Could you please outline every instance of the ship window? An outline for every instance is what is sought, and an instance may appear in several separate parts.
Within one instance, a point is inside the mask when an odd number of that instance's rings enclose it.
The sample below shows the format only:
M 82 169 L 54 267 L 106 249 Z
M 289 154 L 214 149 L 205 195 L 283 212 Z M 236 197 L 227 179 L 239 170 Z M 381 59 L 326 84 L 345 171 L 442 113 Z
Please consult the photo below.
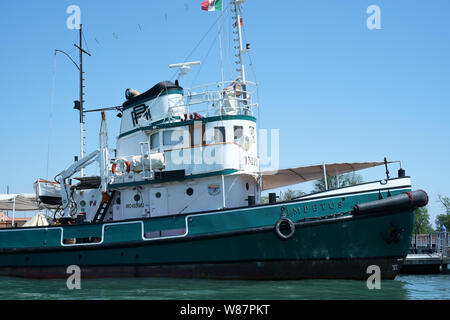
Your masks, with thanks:
M 168 130 L 163 132 L 163 144 L 166 146 L 181 144 L 183 143 L 183 131 L 181 130 Z
M 156 134 L 152 134 L 150 138 L 151 149 L 154 149 L 159 147 L 159 133 L 154 133 Z
M 250 138 L 253 140 L 251 141 L 255 141 L 255 128 L 251 126 L 249 128 L 249 132 Z
M 192 188 L 188 188 L 186 191 L 186 193 L 188 196 L 192 196 L 194 194 L 194 190 Z
M 243 134 L 243 127 L 241 126 L 234 126 L 234 141 L 236 142 L 240 140 L 242 138 Z
M 215 143 L 220 143 L 225 142 L 225 127 L 215 127 L 214 130 L 214 139 Z

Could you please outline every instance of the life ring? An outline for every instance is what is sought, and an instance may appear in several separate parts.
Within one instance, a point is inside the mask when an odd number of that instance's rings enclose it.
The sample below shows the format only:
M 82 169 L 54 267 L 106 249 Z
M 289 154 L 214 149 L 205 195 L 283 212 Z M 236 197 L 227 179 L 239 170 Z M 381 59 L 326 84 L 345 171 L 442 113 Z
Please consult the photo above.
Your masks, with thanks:
M 120 176 L 121 175 L 125 174 L 125 172 L 129 173 L 130 171 L 130 163 L 128 160 L 122 159 L 118 159 L 117 161 L 113 163 L 112 168 L 112 173 Z
M 291 238 L 292 238 L 295 233 L 295 226 L 293 222 L 290 219 L 286 218 L 280 218 L 277 222 L 275 226 L 275 231 L 278 237 L 282 240 L 287 240 Z M 289 225 L 290 231 L 287 235 L 283 234 L 280 229 L 281 229 L 281 225 L 284 223 L 286 223 Z

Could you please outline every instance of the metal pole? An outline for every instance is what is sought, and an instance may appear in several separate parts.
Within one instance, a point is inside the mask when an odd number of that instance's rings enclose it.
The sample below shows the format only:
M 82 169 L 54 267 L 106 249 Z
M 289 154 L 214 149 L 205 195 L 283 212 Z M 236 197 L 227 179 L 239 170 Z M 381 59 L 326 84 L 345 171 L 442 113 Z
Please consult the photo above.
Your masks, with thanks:
M 446 232 L 445 235 L 445 255 L 447 258 L 448 246 L 448 232 Z
M 222 182 L 222 192 L 223 208 L 227 207 L 226 206 L 225 190 L 225 186 L 224 177 L 222 174 L 221 178 Z
M 221 30 L 221 25 L 219 22 L 218 27 L 218 32 L 219 44 L 220 60 L 221 78 L 221 92 L 223 91 L 224 81 L 223 62 L 223 55 Z M 222 19 L 223 17 L 223 11 L 222 9 L 220 15 Z M 222 24 L 223 26 L 223 23 Z
M 55 52 L 60 52 L 66 55 L 72 62 L 76 66 L 79 71 L 79 100 L 80 122 L 80 159 L 84 158 L 85 153 L 84 150 L 84 94 L 83 61 L 83 53 L 91 57 L 91 54 L 84 50 L 82 46 L 83 35 L 82 34 L 82 24 L 80 24 L 79 33 L 79 45 L 75 44 L 74 45 L 79 51 L 79 65 L 73 60 L 69 54 L 61 50 L 55 50 Z M 84 176 L 84 167 L 80 171 L 81 176 Z
M 80 98 L 79 96 L 80 104 L 80 155 L 80 159 L 84 159 L 84 118 L 83 107 L 84 103 L 83 98 L 84 94 L 83 89 L 83 59 L 82 38 L 82 24 L 80 24 L 79 37 L 79 47 L 79 57 L 80 61 L 79 65 L 80 71 L 80 94 L 79 92 Z M 84 175 L 84 168 L 82 168 L 80 173 L 83 178 Z
M 235 5 L 236 21 L 238 33 L 239 41 L 239 56 L 241 68 L 241 80 L 244 85 L 245 85 L 246 79 L 245 68 L 243 54 L 242 34 L 241 25 L 241 19 L 239 7 L 239 0 L 235 0 Z
M 239 2 L 242 0 L 236 0 L 234 1 L 235 9 L 236 21 L 236 25 L 239 43 L 239 60 L 241 76 L 242 88 L 243 99 L 244 109 L 244 114 L 248 115 L 247 102 L 247 98 L 246 77 L 244 59 L 244 54 L 245 52 L 243 47 L 242 38 L 241 18 L 239 6 Z
M 15 210 L 16 196 L 14 196 L 13 201 L 13 206 L 12 221 L 12 227 L 14 227 L 15 217 Z
M 326 166 L 324 161 L 323 163 L 323 169 L 324 179 L 325 185 L 325 189 L 328 190 L 327 176 L 326 171 Z

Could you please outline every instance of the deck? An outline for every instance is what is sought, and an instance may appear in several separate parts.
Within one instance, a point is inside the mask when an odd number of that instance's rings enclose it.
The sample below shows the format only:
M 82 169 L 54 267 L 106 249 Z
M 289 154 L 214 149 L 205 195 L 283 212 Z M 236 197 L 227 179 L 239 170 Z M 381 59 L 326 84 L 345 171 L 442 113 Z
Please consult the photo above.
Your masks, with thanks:
M 427 234 L 417 234 L 413 236 L 410 251 L 405 260 L 400 273 L 411 273 L 415 274 L 420 273 L 439 273 L 443 270 L 447 270 L 448 265 L 450 262 L 450 251 L 449 234 L 446 232 L 439 232 L 441 233 Z

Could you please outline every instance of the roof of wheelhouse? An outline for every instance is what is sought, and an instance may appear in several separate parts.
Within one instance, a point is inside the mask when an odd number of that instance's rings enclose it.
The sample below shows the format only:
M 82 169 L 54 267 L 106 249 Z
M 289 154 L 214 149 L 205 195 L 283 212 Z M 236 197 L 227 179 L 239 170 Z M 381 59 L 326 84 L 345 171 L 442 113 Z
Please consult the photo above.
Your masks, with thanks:
M 121 108 L 125 109 L 132 105 L 155 98 L 163 92 L 169 93 L 169 91 L 179 91 L 182 95 L 183 91 L 183 88 L 178 85 L 170 81 L 162 81 L 157 84 L 153 87 L 147 91 L 132 98 L 125 101 Z

